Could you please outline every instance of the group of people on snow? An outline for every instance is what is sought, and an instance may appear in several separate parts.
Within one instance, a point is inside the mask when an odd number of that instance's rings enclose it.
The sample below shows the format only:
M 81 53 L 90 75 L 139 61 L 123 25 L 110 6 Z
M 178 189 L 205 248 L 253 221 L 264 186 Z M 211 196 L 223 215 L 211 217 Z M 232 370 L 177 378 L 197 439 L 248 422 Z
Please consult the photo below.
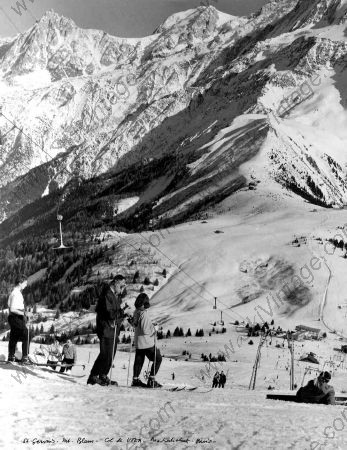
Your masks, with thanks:
M 219 374 L 218 370 L 213 377 L 212 388 L 224 388 L 226 381 L 226 376 L 222 370 Z
M 135 311 L 132 317 L 126 313 L 127 305 L 122 306 L 123 292 L 126 286 L 125 277 L 119 274 L 114 277 L 110 284 L 105 283 L 102 287 L 98 300 L 96 311 L 96 325 L 100 348 L 100 352 L 93 365 L 87 383 L 93 385 L 98 384 L 104 386 L 111 384 L 117 384 L 108 377 L 117 349 L 117 344 L 121 326 L 123 322 L 126 318 L 135 329 L 134 344 L 136 350 L 133 371 L 133 376 L 132 387 L 146 387 L 157 388 L 162 386 L 155 379 L 162 361 L 162 357 L 160 352 L 156 345 L 156 338 L 157 326 L 151 322 L 148 312 L 150 305 L 149 297 L 144 293 L 140 293 L 135 301 Z M 140 379 L 140 375 L 144 362 L 146 356 L 152 363 L 151 370 L 146 384 Z
M 108 377 L 117 349 L 118 339 L 122 323 L 126 319 L 135 329 L 134 342 L 136 351 L 133 372 L 132 386 L 157 388 L 162 386 L 155 379 L 162 362 L 162 356 L 156 344 L 156 338 L 157 326 L 151 321 L 148 311 L 150 307 L 149 297 L 144 293 L 139 294 L 135 302 L 135 311 L 132 317 L 124 311 L 129 307 L 123 304 L 123 293 L 126 286 L 124 275 L 116 275 L 110 283 L 104 283 L 98 297 L 96 312 L 96 323 L 97 333 L 100 343 L 100 352 L 93 365 L 88 380 L 86 384 L 106 386 L 110 384 L 118 384 Z M 16 344 L 22 341 L 22 364 L 31 364 L 28 357 L 29 351 L 29 332 L 26 323 L 30 315 L 25 311 L 24 300 L 22 292 L 28 284 L 25 278 L 18 277 L 16 284 L 8 299 L 10 333 L 8 351 L 8 361 L 15 361 Z M 327 384 L 331 381 L 331 373 L 324 371 L 316 379 L 310 380 L 306 386 L 300 388 L 296 395 L 299 402 L 327 404 L 335 404 L 335 392 L 333 387 Z M 55 370 L 59 364 L 61 372 L 70 370 L 77 361 L 77 353 L 75 347 L 69 339 L 61 349 L 59 343 L 56 339 L 53 344 L 45 347 L 41 345 L 40 349 L 47 357 L 47 363 Z M 222 371 L 214 374 L 212 388 L 224 388 L 226 381 L 226 375 Z M 140 376 L 146 356 L 152 363 L 147 383 L 142 382 Z
M 124 290 L 126 285 L 124 276 L 116 275 L 110 283 L 104 283 L 99 293 L 96 309 L 96 329 L 99 340 L 100 352 L 93 365 L 86 384 L 110 385 L 111 381 L 108 376 L 117 350 L 117 345 L 122 323 L 126 318 L 135 330 L 134 343 L 136 350 L 132 386 L 157 388 L 162 386 L 154 379 L 162 363 L 162 356 L 156 345 L 157 326 L 151 322 L 148 312 L 150 305 L 149 297 L 144 293 L 139 294 L 135 302 L 135 311 L 132 317 L 125 313 L 128 306 L 122 304 Z M 17 342 L 22 342 L 22 364 L 32 364 L 28 357 L 29 351 L 29 330 L 26 324 L 31 314 L 26 312 L 22 292 L 27 287 L 27 280 L 21 277 L 16 280 L 16 285 L 8 299 L 10 332 L 8 356 L 8 361 L 14 361 Z M 60 365 L 60 372 L 69 371 L 77 361 L 77 353 L 75 347 L 69 339 L 62 348 L 57 339 L 51 345 L 45 346 L 41 345 L 40 350 L 47 358 L 47 363 L 54 370 Z M 146 357 L 153 363 L 146 384 L 140 380 L 140 374 Z
M 56 338 L 53 343 L 49 345 L 40 345 L 40 350 L 47 358 L 47 364 L 54 370 L 56 370 L 57 366 L 60 366 L 60 372 L 62 373 L 67 372 L 71 370 L 73 366 L 77 364 L 77 352 L 75 346 L 69 338 L 66 342 L 62 347 Z

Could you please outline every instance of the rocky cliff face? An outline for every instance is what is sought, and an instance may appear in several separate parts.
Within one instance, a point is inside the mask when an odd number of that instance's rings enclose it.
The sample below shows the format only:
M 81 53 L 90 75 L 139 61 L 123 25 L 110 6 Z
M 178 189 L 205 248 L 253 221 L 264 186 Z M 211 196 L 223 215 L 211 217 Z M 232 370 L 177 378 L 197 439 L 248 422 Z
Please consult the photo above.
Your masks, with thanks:
M 169 154 L 190 158 L 191 164 L 187 165 L 184 184 L 168 194 L 162 185 L 162 196 L 156 208 L 159 216 L 178 214 L 205 198 L 223 191 L 226 195 L 255 178 L 269 187 L 274 181 L 311 201 L 327 205 L 343 205 L 347 198 L 346 171 L 346 86 L 344 74 L 347 49 L 346 26 L 347 2 L 343 0 L 271 1 L 257 13 L 249 17 L 233 17 L 220 12 L 212 6 L 189 10 L 170 17 L 149 37 L 138 39 L 124 39 L 110 36 L 101 31 L 80 29 L 71 21 L 50 11 L 26 33 L 13 39 L 0 41 L 0 88 L 2 104 L 0 119 L 0 220 L 4 219 L 23 206 L 78 177 L 87 179 L 109 171 L 116 172 L 140 161 L 145 164 Z

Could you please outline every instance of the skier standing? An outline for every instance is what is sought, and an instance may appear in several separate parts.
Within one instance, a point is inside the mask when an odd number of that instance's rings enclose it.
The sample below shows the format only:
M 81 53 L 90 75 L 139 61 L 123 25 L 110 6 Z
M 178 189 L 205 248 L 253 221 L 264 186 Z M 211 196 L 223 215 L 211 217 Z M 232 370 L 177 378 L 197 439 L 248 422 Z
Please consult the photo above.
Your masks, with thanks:
M 126 316 L 122 308 L 122 295 L 126 285 L 124 276 L 120 275 L 116 275 L 113 279 L 110 284 L 104 283 L 100 292 L 96 309 L 96 322 L 97 334 L 100 341 L 100 352 L 91 370 L 87 383 L 93 385 L 98 384 L 104 386 L 109 385 L 111 381 L 108 376 L 117 348 L 118 339 L 122 322 Z
M 217 371 L 214 376 L 213 379 L 212 389 L 213 388 L 217 388 L 219 383 L 220 376 L 218 371 Z
M 132 386 L 137 387 L 142 387 L 159 388 L 162 386 L 154 379 L 160 367 L 162 361 L 162 357 L 159 349 L 157 349 L 155 344 L 156 328 L 149 318 L 148 311 L 150 304 L 147 294 L 141 292 L 135 302 L 135 307 L 136 309 L 133 318 L 133 325 L 135 328 L 135 337 L 134 342 L 136 350 L 133 374 L 133 379 Z M 144 363 L 145 357 L 146 357 L 153 362 L 148 380 L 147 385 L 141 381 L 139 377 Z
M 219 381 L 219 386 L 217 387 L 221 387 L 224 388 L 226 381 L 226 376 L 223 371 L 221 371 Z
M 66 369 L 66 372 L 71 371 L 72 366 L 77 363 L 77 354 L 75 345 L 73 344 L 72 343 L 70 339 L 69 338 L 65 344 L 64 344 L 62 352 L 63 356 L 62 364 L 66 365 L 70 365 L 66 367 L 61 367 L 60 372 L 63 374 Z
M 13 362 L 15 361 L 15 356 L 16 346 L 18 341 L 22 341 L 22 364 L 31 364 L 28 358 L 29 348 L 29 333 L 26 322 L 30 314 L 25 312 L 24 300 L 22 292 L 27 286 L 27 281 L 23 276 L 19 276 L 16 280 L 14 289 L 12 291 L 9 297 L 8 302 L 9 313 L 8 322 L 10 326 L 10 334 L 8 350 L 8 361 Z

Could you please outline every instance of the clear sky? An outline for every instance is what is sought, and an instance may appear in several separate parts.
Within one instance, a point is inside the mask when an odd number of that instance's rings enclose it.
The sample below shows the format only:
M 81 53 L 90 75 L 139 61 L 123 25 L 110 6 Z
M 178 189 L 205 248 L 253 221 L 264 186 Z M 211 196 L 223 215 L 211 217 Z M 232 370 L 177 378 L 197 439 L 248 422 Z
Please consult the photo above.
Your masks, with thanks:
M 40 18 L 47 10 L 52 9 L 60 14 L 73 19 L 77 25 L 83 28 L 89 28 L 100 29 L 117 36 L 132 37 L 138 37 L 148 35 L 170 15 L 174 13 L 198 6 L 202 2 L 208 1 L 221 11 L 236 15 L 247 15 L 259 9 L 268 0 L 134 0 L 0 0 L 0 37 L 15 35 L 28 29 L 34 24 L 35 20 Z M 27 10 L 20 9 L 21 15 L 13 10 L 19 10 L 19 4 L 27 6 Z

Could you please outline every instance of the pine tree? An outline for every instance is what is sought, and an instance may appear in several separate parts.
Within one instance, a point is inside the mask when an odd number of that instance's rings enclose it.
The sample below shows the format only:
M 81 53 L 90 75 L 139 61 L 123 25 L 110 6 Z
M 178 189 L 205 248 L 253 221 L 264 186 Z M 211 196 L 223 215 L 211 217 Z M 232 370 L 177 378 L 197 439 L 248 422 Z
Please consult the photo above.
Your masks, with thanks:
M 166 336 L 167 340 L 169 338 L 171 338 L 171 333 L 169 329 L 166 334 Z
M 167 272 L 165 268 L 164 267 L 162 274 L 165 279 L 167 275 Z
M 186 338 L 187 337 L 191 336 L 191 332 L 190 328 L 189 328 L 186 334 Z

